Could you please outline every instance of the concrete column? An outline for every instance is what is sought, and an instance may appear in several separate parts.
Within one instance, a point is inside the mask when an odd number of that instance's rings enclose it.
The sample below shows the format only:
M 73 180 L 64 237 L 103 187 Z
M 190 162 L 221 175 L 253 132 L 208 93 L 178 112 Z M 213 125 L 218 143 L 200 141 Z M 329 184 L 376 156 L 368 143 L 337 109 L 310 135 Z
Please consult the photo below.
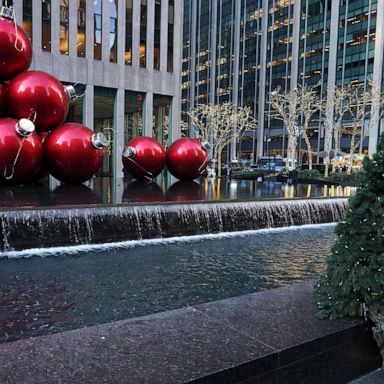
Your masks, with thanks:
M 336 83 L 337 54 L 338 42 L 339 16 L 339 12 L 340 0 L 333 0 L 331 4 L 330 40 L 329 47 L 328 73 L 327 81 L 327 85 L 328 89 L 333 88 Z M 334 113 L 333 108 L 327 108 L 327 112 L 325 118 L 329 121 L 333 120 Z M 327 94 L 327 102 L 330 106 L 332 103 L 332 96 L 329 91 Z M 324 146 L 328 145 L 324 141 Z M 332 140 L 332 137 L 329 139 Z
M 124 104 L 125 92 L 123 88 L 118 88 L 116 95 L 115 104 L 114 129 L 114 151 L 113 155 L 114 169 L 114 177 L 123 177 L 123 167 L 121 159 L 121 155 L 124 147 Z
M 77 57 L 77 26 L 78 22 L 77 17 L 77 0 L 69 0 L 69 56 L 72 58 Z
M 183 12 L 184 10 L 182 1 L 174 1 L 174 28 L 173 51 L 173 75 L 175 80 L 175 84 L 179 81 L 181 81 L 182 62 L 182 58 L 183 40 L 182 38 L 183 34 Z M 170 131 L 170 140 L 174 141 L 180 137 L 181 109 L 181 87 L 175 87 L 175 94 L 172 100 L 171 107 L 171 118 L 172 128 Z
M 294 21 L 292 35 L 293 39 L 292 46 L 292 51 L 291 74 L 291 89 L 296 89 L 298 82 L 298 67 L 299 57 L 300 35 L 301 9 L 301 0 L 295 0 L 293 12 Z M 338 22 L 335 23 L 338 25 Z
M 384 33 L 384 1 L 379 0 L 377 6 L 376 28 L 374 61 L 373 76 L 373 80 L 381 86 L 382 82 L 383 58 L 384 49 L 383 45 Z M 369 145 L 368 149 L 369 155 L 371 155 L 376 152 L 379 135 L 379 122 L 378 124 L 373 125 L 369 133 Z M 372 107 L 371 113 L 378 113 L 374 111 L 376 111 L 378 107 L 377 102 Z
M 267 49 L 268 27 L 268 0 L 263 0 L 262 5 L 262 25 L 261 29 L 262 33 L 261 40 L 261 49 L 259 87 L 259 93 L 258 102 L 259 106 L 258 117 L 257 148 L 257 157 L 263 156 L 264 136 L 265 110 L 265 106 L 266 100 L 265 93 L 266 83 L 265 85 L 266 77 L 266 59 Z
M 141 10 L 140 12 L 141 5 L 141 1 L 139 0 L 133 0 L 132 21 L 132 66 L 137 68 L 138 66 L 139 68 L 139 60 L 140 40 L 140 20 Z
M 145 99 L 144 114 L 144 127 L 143 132 L 144 130 L 144 135 L 147 136 L 152 137 L 153 131 L 153 93 L 151 92 L 147 92 Z
M 191 26 L 190 43 L 191 51 L 190 80 L 191 84 L 190 91 L 190 109 L 194 108 L 195 104 L 195 93 L 196 71 L 196 51 L 197 43 L 196 39 L 197 27 L 197 0 L 192 0 L 191 9 Z M 190 129 L 190 136 L 194 138 L 194 130 L 193 125 Z
M 168 8 L 169 4 L 168 0 L 162 0 L 161 3 L 161 24 L 160 28 L 161 32 L 160 43 L 160 71 L 166 72 L 167 70 L 167 62 L 168 40 Z
M 59 35 L 60 31 L 60 2 L 58 1 L 51 1 L 51 51 L 53 55 L 59 55 L 60 51 L 60 39 Z
M 211 36 L 211 55 L 210 62 L 211 64 L 210 69 L 211 73 L 210 74 L 209 97 L 209 104 L 215 104 L 216 98 L 216 74 L 217 58 L 216 54 L 217 50 L 217 0 L 212 0 L 211 7 L 211 31 L 212 29 Z
M 105 72 L 108 72 L 108 68 L 110 60 L 109 36 L 110 35 L 109 26 L 110 5 L 110 1 L 108 0 L 102 0 L 102 60 L 104 64 L 104 75 L 109 75 Z
M 148 75 L 152 76 L 154 64 L 154 35 L 155 13 L 155 0 L 147 0 L 147 17 L 146 50 L 146 66 L 148 69 Z M 152 83 L 151 79 L 148 80 Z
M 239 65 L 240 55 L 240 38 L 241 16 L 241 1 L 235 1 L 235 9 L 234 32 L 234 50 L 232 54 L 234 58 L 233 69 L 232 97 L 232 101 L 233 109 L 237 111 L 238 105 L 239 83 L 239 73 L 240 69 Z M 234 137 L 231 143 L 231 154 L 230 159 L 232 160 L 237 158 L 237 139 L 234 133 Z M 237 127 L 234 127 L 233 130 L 237 130 Z
M 87 84 L 86 91 L 84 97 L 84 118 L 85 125 L 89 128 L 93 130 L 94 128 L 94 86 L 92 85 Z
M 42 30 L 42 6 L 40 0 L 33 0 L 32 17 L 32 41 L 33 55 L 33 59 L 32 66 L 35 66 L 36 57 L 41 50 Z
M 21 0 L 19 1 L 14 1 L 13 4 L 14 11 L 16 19 L 16 23 L 19 25 L 21 25 L 23 20 L 23 4 Z M 1 6 L 1 2 L 0 0 L 0 4 Z

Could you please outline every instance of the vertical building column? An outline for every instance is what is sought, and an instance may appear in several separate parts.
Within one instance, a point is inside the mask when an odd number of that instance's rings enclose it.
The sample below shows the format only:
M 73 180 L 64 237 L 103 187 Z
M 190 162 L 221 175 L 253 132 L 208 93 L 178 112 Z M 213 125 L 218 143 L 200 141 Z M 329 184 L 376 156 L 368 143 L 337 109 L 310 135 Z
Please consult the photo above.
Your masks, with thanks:
M 182 1 L 175 0 L 174 3 L 174 28 L 173 51 L 173 73 L 175 84 L 178 84 L 181 78 L 182 65 L 183 33 L 183 12 L 184 10 Z M 180 137 L 181 111 L 181 87 L 175 86 L 175 94 L 172 100 L 171 107 L 171 121 L 172 127 L 170 131 L 170 141 L 174 141 Z
M 298 67 L 299 57 L 300 35 L 301 9 L 301 0 L 295 0 L 293 12 L 293 17 L 294 19 L 292 35 L 293 40 L 292 45 L 292 53 L 291 72 L 291 76 L 290 89 L 297 89 L 298 79 Z M 335 23 L 338 25 L 338 22 Z
M 33 58 L 32 67 L 34 68 L 36 65 L 36 60 L 38 55 L 41 51 L 42 31 L 42 5 L 41 0 L 33 0 L 32 15 L 32 38 Z
M 69 0 L 69 56 L 72 58 L 77 57 L 77 27 L 78 23 L 77 6 L 77 0 Z
M 86 58 L 88 63 L 93 63 L 94 51 L 94 6 L 93 1 L 87 1 L 86 4 Z M 89 72 L 90 68 L 89 64 L 88 66 L 88 71 L 86 72 Z M 90 80 L 88 75 L 88 81 Z M 92 80 L 92 85 L 93 83 L 93 78 Z
M 161 3 L 161 22 L 160 29 L 161 33 L 160 40 L 160 71 L 165 72 L 167 71 L 167 62 L 168 40 L 168 8 L 169 4 L 168 0 L 162 0 Z
M 148 72 L 149 75 L 152 76 L 154 65 L 154 35 L 155 13 L 155 0 L 147 0 L 147 20 L 146 43 L 146 65 L 149 71 Z M 152 83 L 151 79 L 149 79 L 149 83 Z
M 60 49 L 60 2 L 58 1 L 51 1 L 51 51 L 54 56 L 59 55 Z
M 102 60 L 104 64 L 104 75 L 108 75 L 109 71 L 108 70 L 108 65 L 110 61 L 110 50 L 109 44 L 110 37 L 109 39 L 110 31 L 109 21 L 110 9 L 110 1 L 108 0 L 102 0 Z
M 16 19 L 16 23 L 19 25 L 21 25 L 23 20 L 23 4 L 22 0 L 18 0 L 20 1 L 14 1 L 14 2 L 13 6 Z M 1 6 L 1 2 L 0 0 L 0 4 Z
M 377 6 L 376 26 L 375 39 L 374 65 L 373 72 L 373 81 L 377 82 L 381 88 L 382 82 L 383 59 L 384 49 L 383 45 L 384 33 L 384 1 L 379 0 Z M 377 149 L 377 145 L 379 136 L 379 127 L 380 121 L 378 123 L 372 126 L 369 135 L 369 145 L 368 150 L 370 156 L 375 153 Z M 378 99 L 372 107 L 371 113 L 377 113 L 378 103 Z
M 190 43 L 191 51 L 190 58 L 190 94 L 189 109 L 195 108 L 195 93 L 196 85 L 195 87 L 196 77 L 196 57 L 197 37 L 196 39 L 197 31 L 197 0 L 191 0 L 192 4 L 191 5 L 191 22 Z M 190 121 L 189 132 L 189 136 L 194 137 L 195 136 L 194 127 Z
M 240 55 L 240 38 L 241 16 L 241 1 L 236 0 L 235 3 L 234 36 L 234 49 L 232 53 L 232 57 L 234 58 L 233 69 L 232 95 L 232 106 L 234 111 L 236 111 L 238 107 L 239 81 L 239 73 L 240 69 L 239 65 Z M 230 159 L 232 160 L 237 158 L 237 141 L 235 133 L 231 143 L 231 152 Z M 233 127 L 234 134 L 237 127 Z
M 258 103 L 259 107 L 258 114 L 258 121 L 257 144 L 257 157 L 263 156 L 264 144 L 264 134 L 265 116 L 264 118 L 265 110 L 265 106 L 266 100 L 265 96 L 266 86 L 266 73 L 267 49 L 268 27 L 268 0 L 263 0 L 262 5 L 262 25 L 261 29 L 262 33 L 261 40 L 261 51 L 260 65 L 259 88 Z
M 144 133 L 144 136 L 152 137 L 153 131 L 153 93 L 151 92 L 147 92 L 145 99 L 144 118 L 144 125 L 143 129 Z
M 217 48 L 217 0 L 212 0 L 211 7 L 211 45 L 210 50 L 211 54 L 210 61 L 211 64 L 210 69 L 209 97 L 209 104 L 215 104 L 216 100 L 216 89 L 217 91 L 216 82 L 216 77 L 217 55 L 216 56 Z
M 121 156 L 124 146 L 125 112 L 125 68 L 125 59 L 124 55 L 125 51 L 125 39 L 126 17 L 125 1 L 119 1 L 117 5 L 117 51 L 117 62 L 119 73 L 119 80 L 115 104 L 114 139 L 115 152 L 114 153 L 114 160 L 115 182 L 117 183 L 119 177 L 123 177 L 123 165 L 121 160 Z M 120 191 L 117 184 L 114 189 L 117 196 L 114 197 L 116 202 L 120 195 Z
M 89 128 L 93 130 L 94 130 L 94 86 L 89 84 L 87 84 L 87 85 L 84 97 L 84 117 L 83 115 L 84 124 Z
M 337 56 L 338 40 L 339 18 L 339 12 L 340 0 L 333 0 L 331 3 L 330 40 L 329 47 L 328 72 L 327 83 L 327 88 L 329 89 L 335 87 L 336 81 Z M 327 109 L 325 118 L 329 121 L 333 121 L 334 112 L 333 107 L 327 108 Z M 333 106 L 332 96 L 332 92 L 327 92 L 327 101 L 328 105 Z M 324 139 L 324 147 L 328 146 L 327 145 Z M 332 140 L 332 136 L 329 137 L 328 140 Z
M 123 167 L 121 159 L 121 155 L 123 150 L 124 144 L 124 104 L 125 92 L 123 88 L 119 88 L 116 93 L 115 104 L 114 113 L 115 111 L 114 122 L 114 140 L 113 147 L 114 145 L 113 161 L 114 177 L 123 177 Z
M 139 67 L 139 61 L 140 41 L 140 28 L 141 6 L 141 1 L 139 0 L 133 0 L 132 19 L 132 65 L 135 69 Z

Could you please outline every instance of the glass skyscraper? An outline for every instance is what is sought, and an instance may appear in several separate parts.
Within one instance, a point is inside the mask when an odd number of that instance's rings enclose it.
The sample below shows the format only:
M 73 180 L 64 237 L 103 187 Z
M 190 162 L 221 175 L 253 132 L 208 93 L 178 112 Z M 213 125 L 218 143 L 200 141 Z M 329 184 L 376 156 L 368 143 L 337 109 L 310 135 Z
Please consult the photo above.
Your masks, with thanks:
M 232 145 L 232 149 L 227 154 L 227 160 L 239 157 L 252 157 L 266 155 L 286 155 L 287 138 L 281 122 L 274 119 L 268 99 L 268 93 L 279 87 L 284 91 L 296 88 L 298 84 L 319 85 L 320 96 L 324 97 L 327 88 L 332 86 L 353 83 L 367 84 L 367 80 L 371 77 L 382 84 L 383 58 L 384 3 L 378 0 L 186 0 L 184 7 L 184 31 L 182 76 L 182 108 L 184 121 L 188 121 L 186 111 L 200 103 L 219 103 L 230 100 L 235 106 L 250 105 L 259 124 L 258 131 L 245 136 L 240 146 Z M 313 147 L 319 151 L 324 148 L 321 116 L 317 116 L 311 127 L 310 135 Z M 361 152 L 375 151 L 379 127 L 375 127 L 360 148 Z M 345 119 L 342 132 L 341 149 L 349 148 L 350 123 Z

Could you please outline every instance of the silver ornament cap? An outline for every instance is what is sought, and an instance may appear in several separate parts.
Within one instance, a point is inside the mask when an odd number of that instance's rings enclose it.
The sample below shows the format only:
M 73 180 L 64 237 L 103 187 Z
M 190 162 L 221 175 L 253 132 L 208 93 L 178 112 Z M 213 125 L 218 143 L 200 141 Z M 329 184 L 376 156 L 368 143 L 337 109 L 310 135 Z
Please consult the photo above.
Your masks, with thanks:
M 124 150 L 122 156 L 128 158 L 132 159 L 136 156 L 136 152 L 137 153 L 135 148 L 130 146 L 126 146 Z
M 91 141 L 93 145 L 96 149 L 103 149 L 108 147 L 110 143 L 109 139 L 101 132 L 99 132 L 94 134 L 93 134 L 91 138 Z
M 28 137 L 35 131 L 35 127 L 34 123 L 30 120 L 25 118 L 21 118 L 23 119 L 20 119 L 15 128 L 17 133 L 21 136 L 24 137 Z

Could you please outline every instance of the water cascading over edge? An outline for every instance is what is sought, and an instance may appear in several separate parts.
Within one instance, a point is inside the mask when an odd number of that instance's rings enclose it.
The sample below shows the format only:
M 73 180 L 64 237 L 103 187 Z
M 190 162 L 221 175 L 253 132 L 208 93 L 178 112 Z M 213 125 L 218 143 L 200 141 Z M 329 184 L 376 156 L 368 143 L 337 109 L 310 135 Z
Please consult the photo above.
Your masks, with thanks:
M 348 207 L 348 198 L 331 199 L 293 200 L 205 203 L 161 205 L 77 208 L 6 211 L 0 211 L 1 231 L 1 251 L 83 244 L 115 242 L 119 241 L 170 237 L 175 236 L 250 230 L 274 227 L 335 222 L 343 221 Z

